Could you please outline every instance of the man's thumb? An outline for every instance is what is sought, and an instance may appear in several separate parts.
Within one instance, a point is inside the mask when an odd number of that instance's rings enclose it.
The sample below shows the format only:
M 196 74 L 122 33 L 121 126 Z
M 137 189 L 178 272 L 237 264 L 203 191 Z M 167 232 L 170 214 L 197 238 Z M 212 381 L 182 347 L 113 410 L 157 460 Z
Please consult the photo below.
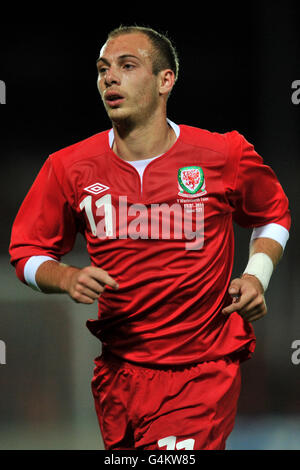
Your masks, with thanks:
M 240 294 L 240 284 L 239 280 L 233 280 L 231 283 L 228 291 L 230 295 Z

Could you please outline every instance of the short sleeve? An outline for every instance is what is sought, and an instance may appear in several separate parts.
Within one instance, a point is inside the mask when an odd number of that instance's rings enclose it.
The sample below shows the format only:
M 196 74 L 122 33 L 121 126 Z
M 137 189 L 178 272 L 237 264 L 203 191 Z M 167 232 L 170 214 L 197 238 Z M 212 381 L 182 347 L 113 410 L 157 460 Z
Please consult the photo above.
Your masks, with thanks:
M 290 229 L 291 221 L 288 199 L 277 177 L 271 167 L 264 164 L 263 159 L 256 151 L 253 146 L 242 135 L 235 131 L 227 134 L 228 142 L 228 157 L 227 168 L 225 172 L 225 183 L 227 196 L 230 204 L 233 210 L 233 219 L 239 226 L 250 228 L 259 227 L 271 223 L 275 223 L 281 225 L 288 230 Z
M 72 250 L 80 225 L 75 212 L 69 203 L 64 193 L 62 186 L 57 177 L 50 156 L 45 162 L 23 202 L 17 214 L 12 227 L 10 244 L 9 249 L 11 264 L 17 268 L 18 263 L 23 267 L 28 258 L 32 256 L 41 255 L 49 256 L 59 261 L 63 255 Z M 18 278 L 21 272 L 17 270 Z M 20 279 L 24 282 L 24 278 Z

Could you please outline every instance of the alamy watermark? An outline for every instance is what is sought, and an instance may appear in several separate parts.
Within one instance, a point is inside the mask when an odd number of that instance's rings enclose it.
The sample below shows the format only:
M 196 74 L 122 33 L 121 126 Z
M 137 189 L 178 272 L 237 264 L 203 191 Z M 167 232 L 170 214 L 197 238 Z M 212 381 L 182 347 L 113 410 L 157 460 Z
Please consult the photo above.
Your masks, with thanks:
M 6 363 L 6 345 L 4 341 L 0 340 L 0 365 L 5 365 Z
M 0 104 L 6 104 L 6 85 L 4 81 L 0 80 Z
M 107 194 L 93 202 L 91 196 L 87 196 L 80 202 L 80 209 L 85 212 L 93 235 L 100 239 L 123 239 L 130 238 L 135 240 L 140 239 L 165 240 L 167 239 L 180 240 L 185 240 L 185 250 L 198 250 L 202 248 L 204 243 L 204 199 L 200 197 L 197 201 L 187 200 L 178 200 L 179 202 L 170 205 L 166 203 L 160 204 L 152 204 L 148 207 L 141 203 L 127 205 L 127 196 L 120 196 L 112 205 L 112 198 L 111 194 Z M 95 218 L 92 205 L 95 204 L 97 221 Z
M 294 365 L 299 365 L 300 363 L 300 340 L 294 340 L 292 343 L 291 348 L 294 350 L 291 356 L 291 360 Z
M 295 90 L 292 94 L 291 99 L 293 104 L 296 105 L 300 104 L 300 80 L 294 80 L 292 83 L 291 87 L 294 91 Z

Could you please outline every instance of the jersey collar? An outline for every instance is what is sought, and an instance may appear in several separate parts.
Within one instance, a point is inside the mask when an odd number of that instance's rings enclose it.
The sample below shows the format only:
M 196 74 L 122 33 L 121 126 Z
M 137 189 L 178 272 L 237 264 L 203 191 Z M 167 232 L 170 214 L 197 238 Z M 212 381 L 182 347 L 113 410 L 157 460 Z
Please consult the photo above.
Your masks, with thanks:
M 180 127 L 176 124 L 167 118 L 167 121 L 170 126 L 171 126 L 174 131 L 176 135 L 177 140 L 180 134 Z M 109 145 L 111 149 L 113 147 L 114 139 L 114 129 L 112 128 L 109 132 L 108 136 L 109 140 Z

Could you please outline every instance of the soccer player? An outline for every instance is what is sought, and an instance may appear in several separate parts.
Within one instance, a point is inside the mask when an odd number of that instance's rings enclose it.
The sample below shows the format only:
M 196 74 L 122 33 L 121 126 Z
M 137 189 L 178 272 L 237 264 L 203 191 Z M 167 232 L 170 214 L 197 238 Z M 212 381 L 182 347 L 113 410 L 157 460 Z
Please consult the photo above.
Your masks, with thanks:
M 101 355 L 96 358 L 92 388 L 99 424 L 106 449 L 173 450 L 225 449 L 227 437 L 233 429 L 241 383 L 240 363 L 253 355 L 256 341 L 252 323 L 266 315 L 267 309 L 264 296 L 274 269 L 282 256 L 289 235 L 290 215 L 287 198 L 274 172 L 240 133 L 232 130 L 222 134 L 172 122 L 167 117 L 167 102 L 178 75 L 178 57 L 169 39 L 153 29 L 136 27 L 119 27 L 110 33 L 97 61 L 99 92 L 113 127 L 56 152 L 48 157 L 20 208 L 13 225 L 10 246 L 11 261 L 20 280 L 29 286 L 44 293 L 66 293 L 76 302 L 87 304 L 98 303 L 98 316 L 87 322 L 87 327 L 102 343 Z M 233 222 L 252 230 L 249 261 L 241 277 L 231 280 L 234 254 Z M 71 250 L 78 232 L 85 237 L 92 265 L 81 268 L 65 265 L 60 259 Z

